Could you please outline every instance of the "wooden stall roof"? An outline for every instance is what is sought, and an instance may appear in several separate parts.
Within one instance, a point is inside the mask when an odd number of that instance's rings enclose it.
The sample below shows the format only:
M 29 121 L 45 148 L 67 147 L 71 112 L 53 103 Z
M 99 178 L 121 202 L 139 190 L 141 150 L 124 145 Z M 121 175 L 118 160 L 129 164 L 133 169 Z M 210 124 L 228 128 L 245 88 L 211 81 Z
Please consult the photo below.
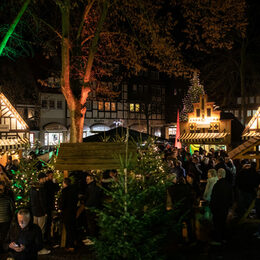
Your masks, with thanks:
M 22 147 L 30 141 L 26 138 L 14 138 L 12 139 L 0 139 L 0 152 L 4 152 L 10 150 L 14 150 L 18 149 Z
M 259 156 L 255 150 L 254 147 L 260 145 L 260 137 L 251 137 L 251 138 L 228 153 L 229 157 L 233 159 L 252 159 L 250 158 L 258 159 Z
M 120 162 L 119 155 L 125 158 L 126 147 L 126 143 L 117 143 L 95 142 L 89 142 L 87 143 L 62 143 L 60 146 L 58 155 L 55 167 L 58 170 L 66 170 L 70 171 L 85 170 L 93 170 L 98 169 L 102 170 L 111 169 L 120 169 Z M 128 147 L 129 153 L 133 153 L 132 154 L 135 161 L 137 148 L 134 144 L 130 143 Z

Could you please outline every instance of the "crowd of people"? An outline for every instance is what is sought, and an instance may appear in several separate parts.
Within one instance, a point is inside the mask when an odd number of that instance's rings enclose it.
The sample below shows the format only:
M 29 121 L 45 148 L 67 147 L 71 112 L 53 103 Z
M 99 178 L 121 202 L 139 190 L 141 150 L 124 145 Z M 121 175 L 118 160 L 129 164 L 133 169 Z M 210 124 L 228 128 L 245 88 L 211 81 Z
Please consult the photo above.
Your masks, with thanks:
M 251 204 L 256 200 L 256 212 L 260 210 L 258 205 L 259 201 L 257 194 L 260 182 L 260 176 L 256 169 L 256 163 L 245 160 L 236 160 L 233 162 L 225 151 L 215 151 L 212 147 L 208 153 L 201 148 L 193 153 L 192 155 L 183 149 L 176 149 L 170 147 L 164 150 L 166 160 L 169 166 L 170 175 L 172 178 L 173 184 L 168 188 L 167 208 L 171 209 L 177 204 L 179 208 L 179 216 L 183 218 L 183 222 L 187 225 L 188 240 L 192 242 L 196 240 L 196 231 L 195 218 L 196 210 L 203 207 L 205 214 L 205 218 L 212 221 L 214 228 L 214 234 L 212 238 L 212 244 L 219 245 L 226 242 L 227 238 L 226 225 L 228 214 L 232 214 L 232 219 L 241 219 L 247 212 Z M 256 233 L 259 239 L 260 233 Z
M 47 170 L 37 172 L 37 181 L 31 184 L 29 195 L 30 199 L 29 208 L 15 209 L 14 195 L 11 188 L 12 178 L 10 173 L 11 169 L 18 169 L 19 165 L 10 158 L 5 167 L 0 164 L 0 236 L 1 250 L 9 251 L 11 259 L 37 259 L 38 255 L 51 253 L 48 249 L 60 245 L 61 241 L 62 225 L 65 232 L 65 251 L 74 252 L 76 246 L 80 243 L 88 246 L 94 244 L 93 238 L 98 236 L 97 216 L 92 209 L 101 209 L 105 198 L 104 189 L 111 189 L 110 184 L 118 179 L 116 170 L 109 170 L 103 173 L 102 181 L 98 184 L 92 174 L 87 173 L 75 174 L 77 178 L 81 176 L 76 185 L 72 183 L 71 178 L 63 178 L 62 187 L 53 179 L 53 171 Z M 168 171 L 167 175 L 172 182 L 167 191 L 167 200 L 166 207 L 168 211 L 178 207 L 178 217 L 186 225 L 189 243 L 198 240 L 195 222 L 197 209 L 203 207 L 206 218 L 212 221 L 215 230 L 212 243 L 219 244 L 225 243 L 227 238 L 226 227 L 227 217 L 231 209 L 234 218 L 240 218 L 245 214 L 252 202 L 256 199 L 256 211 L 260 215 L 260 192 L 257 193 L 260 180 L 255 163 L 246 160 L 242 161 L 232 161 L 225 151 L 216 151 L 212 149 L 208 152 L 202 149 L 195 151 L 192 155 L 183 149 L 177 149 L 173 147 L 163 148 L 164 158 Z M 57 193 L 60 193 L 58 204 L 56 198 Z M 260 229 L 256 234 L 260 239 Z M 182 232 L 179 239 L 183 239 Z
M 48 248 L 59 246 L 61 242 L 62 225 L 64 225 L 66 246 L 65 250 L 68 252 L 74 252 L 76 245 L 80 242 L 86 245 L 93 245 L 93 241 L 89 238 L 95 238 L 98 232 L 96 216 L 90 208 L 101 208 L 103 196 L 101 188 L 96 183 L 92 175 L 84 175 L 84 180 L 82 185 L 72 184 L 71 178 L 64 178 L 61 186 L 53 179 L 53 170 L 43 169 L 37 173 L 37 180 L 30 183 L 29 200 L 29 204 L 27 208 L 15 208 L 15 197 L 11 187 L 12 181 L 12 175 L 11 171 L 12 167 L 10 159 L 5 167 L 0 165 L 0 247 L 1 252 L 6 251 L 10 257 L 6 259 L 30 260 L 37 259 L 37 255 L 45 255 L 51 252 Z M 115 171 L 108 171 L 108 179 L 113 178 Z M 55 198 L 59 191 L 60 193 L 58 200 Z M 16 171 L 20 165 L 16 165 Z M 105 186 L 109 183 L 105 182 Z M 87 229 L 87 237 L 85 235 Z

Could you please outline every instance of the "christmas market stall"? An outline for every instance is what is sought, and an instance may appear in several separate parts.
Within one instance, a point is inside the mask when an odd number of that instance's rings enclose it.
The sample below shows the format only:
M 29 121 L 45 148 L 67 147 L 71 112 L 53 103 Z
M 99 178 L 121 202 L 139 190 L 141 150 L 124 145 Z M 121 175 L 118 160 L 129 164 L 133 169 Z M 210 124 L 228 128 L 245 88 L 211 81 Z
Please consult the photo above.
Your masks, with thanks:
M 69 172 L 76 171 L 99 170 L 119 169 L 127 166 L 122 166 L 128 161 L 134 163 L 137 157 L 137 147 L 133 144 L 114 142 L 109 143 L 107 142 L 89 142 L 87 143 L 61 143 L 55 165 L 55 169 L 59 170 L 64 172 L 64 177 L 69 177 Z M 61 245 L 61 247 L 65 247 L 65 243 L 66 232 L 63 226 Z M 126 160 L 126 158 L 129 159 L 131 160 Z
M 12 155 L 12 159 L 17 159 L 21 158 L 22 147 L 29 142 L 29 127 L 22 118 L 3 93 L 0 93 L 0 116 L 1 120 L 0 125 L 0 147 L 1 151 L 0 162 L 3 166 L 6 164 L 8 156 Z
M 251 159 L 256 160 L 257 165 L 257 169 L 259 169 L 260 165 L 260 106 L 257 111 L 249 122 L 242 134 L 242 138 L 244 139 L 244 143 L 243 143 L 231 151 L 229 153 L 230 158 L 235 159 Z
M 217 150 L 223 150 L 228 151 L 232 149 L 232 145 L 237 142 L 242 132 L 242 125 L 230 114 L 225 114 L 220 111 L 215 109 L 215 102 L 208 102 L 208 98 L 206 94 L 200 96 L 200 101 L 197 103 L 193 103 L 193 112 L 188 113 L 188 122 L 180 122 L 180 136 L 179 140 L 181 141 L 182 145 L 187 145 L 191 154 L 195 150 L 199 150 L 200 147 L 207 151 L 209 151 L 211 147 Z

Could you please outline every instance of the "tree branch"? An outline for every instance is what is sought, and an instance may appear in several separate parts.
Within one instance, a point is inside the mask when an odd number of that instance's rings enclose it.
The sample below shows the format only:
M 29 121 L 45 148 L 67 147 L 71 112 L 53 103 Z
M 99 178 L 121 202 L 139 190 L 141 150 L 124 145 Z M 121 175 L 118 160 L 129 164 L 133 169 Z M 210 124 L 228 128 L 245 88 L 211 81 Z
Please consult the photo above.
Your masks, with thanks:
M 78 31 L 76 39 L 78 40 L 81 34 L 84 24 L 85 20 L 95 1 L 96 0 L 92 0 L 85 8 L 82 20 L 81 21 Z
M 106 0 L 104 0 L 103 5 L 103 7 L 100 19 L 99 19 L 96 31 L 93 39 L 90 48 L 86 70 L 84 76 L 84 83 L 88 83 L 90 79 L 90 76 L 94 59 L 94 57 L 97 51 L 98 42 L 100 35 L 101 30 L 103 26 L 107 15 L 108 9 L 108 4 Z
M 39 20 L 39 22 L 41 22 L 47 26 L 55 33 L 56 33 L 59 38 L 62 39 L 62 35 L 52 26 L 44 20 L 36 16 L 32 13 L 30 11 L 30 13 L 34 18 Z

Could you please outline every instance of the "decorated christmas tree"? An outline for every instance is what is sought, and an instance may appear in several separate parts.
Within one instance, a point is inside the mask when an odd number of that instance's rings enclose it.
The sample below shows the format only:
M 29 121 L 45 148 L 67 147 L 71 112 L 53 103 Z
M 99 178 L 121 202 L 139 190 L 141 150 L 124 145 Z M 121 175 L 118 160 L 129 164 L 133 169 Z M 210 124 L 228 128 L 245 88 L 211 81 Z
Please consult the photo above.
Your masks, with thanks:
M 40 160 L 36 158 L 26 159 L 21 159 L 19 165 L 19 169 L 15 171 L 16 170 L 11 170 L 12 176 L 12 189 L 14 193 L 15 204 L 16 208 L 28 207 L 29 203 L 29 192 L 33 183 L 38 182 L 38 177 L 39 172 L 45 173 L 51 169 L 54 173 L 54 177 L 59 184 L 62 180 L 62 174 L 54 169 L 54 165 L 56 158 L 57 154 L 54 154 L 51 159 L 48 163 Z
M 23 207 L 27 207 L 29 203 L 29 192 L 32 183 L 37 181 L 37 175 L 39 167 L 41 163 L 36 159 L 22 159 L 19 165 L 19 169 L 16 171 L 12 170 L 12 189 L 14 193 L 15 203 L 16 207 L 19 208 Z
M 180 121 L 184 122 L 188 120 L 188 113 L 194 112 L 193 111 L 193 107 L 192 103 L 196 103 L 199 102 L 200 96 L 205 94 L 204 87 L 204 86 L 200 84 L 199 78 L 199 74 L 196 72 L 194 72 L 193 77 L 190 82 L 191 82 L 191 86 L 189 88 L 186 96 L 184 97 L 183 102 L 183 109 L 180 114 Z
M 166 192 L 168 184 L 166 169 L 160 153 L 153 140 L 149 140 L 139 151 L 138 156 L 138 162 L 135 166 L 131 166 L 123 160 L 122 168 L 119 173 L 117 181 L 114 182 L 110 192 L 106 191 L 111 200 L 105 203 L 104 208 L 98 212 L 99 217 L 100 235 L 94 246 L 98 259 L 162 259 L 163 255 L 160 250 L 165 241 L 166 235 L 170 228 L 174 226 L 172 222 L 172 212 L 166 212 Z

